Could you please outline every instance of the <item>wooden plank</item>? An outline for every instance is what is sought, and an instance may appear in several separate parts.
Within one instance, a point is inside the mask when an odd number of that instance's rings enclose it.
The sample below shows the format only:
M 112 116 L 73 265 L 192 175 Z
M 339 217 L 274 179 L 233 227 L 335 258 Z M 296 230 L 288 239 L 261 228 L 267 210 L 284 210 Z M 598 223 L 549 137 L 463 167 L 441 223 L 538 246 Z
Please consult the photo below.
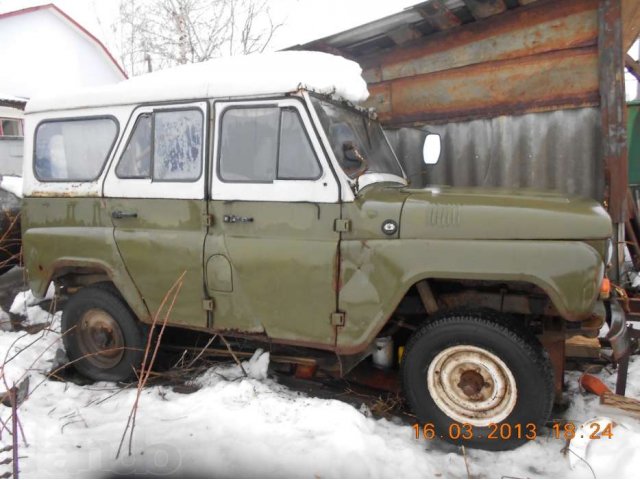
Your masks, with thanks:
M 411 26 L 410 25 L 406 25 L 387 33 L 387 37 L 391 38 L 396 45 L 402 45 L 416 40 L 422 38 L 422 34 Z
M 565 354 L 567 357 L 588 358 L 592 358 L 596 359 L 600 357 L 601 344 L 597 338 L 589 338 L 579 335 L 567 339 L 565 343 Z
M 600 401 L 601 405 L 604 405 L 616 408 L 624 411 L 631 415 L 636 417 L 640 417 L 640 401 L 635 399 L 611 393 L 604 393 L 601 397 Z
M 503 0 L 463 0 L 463 1 L 472 14 L 475 19 L 482 19 L 502 13 L 506 10 L 506 6 Z
M 465 120 L 575 107 L 598 105 L 598 57 L 595 47 L 554 52 L 518 59 L 474 65 L 453 70 L 370 84 L 369 89 L 371 95 L 366 105 L 376 108 L 382 122 L 388 126 L 410 125 L 418 123 Z
M 364 70 L 365 79 L 371 83 L 453 69 L 480 63 L 518 58 L 554 51 L 596 45 L 598 36 L 597 9 L 597 0 L 567 0 L 551 7 L 548 3 L 525 9 L 516 9 L 485 21 L 464 25 L 460 28 L 431 35 L 412 46 L 358 58 Z M 572 82 L 574 78 L 568 78 L 566 82 Z
M 461 25 L 461 20 L 445 6 L 444 0 L 433 0 L 430 2 L 415 7 L 425 20 L 426 19 L 435 29 L 442 31 Z

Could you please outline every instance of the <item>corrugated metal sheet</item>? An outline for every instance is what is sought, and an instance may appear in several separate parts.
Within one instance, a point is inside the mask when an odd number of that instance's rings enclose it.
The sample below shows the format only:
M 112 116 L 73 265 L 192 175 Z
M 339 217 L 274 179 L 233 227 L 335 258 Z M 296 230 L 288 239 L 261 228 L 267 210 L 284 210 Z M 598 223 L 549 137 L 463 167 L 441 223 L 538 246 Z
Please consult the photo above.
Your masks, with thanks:
M 386 132 L 414 186 L 441 185 L 549 189 L 593 198 L 601 201 L 604 197 L 604 184 L 600 127 L 600 114 L 598 108 L 583 108 L 539 113 L 532 113 L 519 116 L 506 116 L 462 122 L 434 125 L 426 125 L 420 129 L 404 128 Z M 437 165 L 425 166 L 422 160 L 422 146 L 427 131 L 440 134 L 442 139 L 442 155 Z

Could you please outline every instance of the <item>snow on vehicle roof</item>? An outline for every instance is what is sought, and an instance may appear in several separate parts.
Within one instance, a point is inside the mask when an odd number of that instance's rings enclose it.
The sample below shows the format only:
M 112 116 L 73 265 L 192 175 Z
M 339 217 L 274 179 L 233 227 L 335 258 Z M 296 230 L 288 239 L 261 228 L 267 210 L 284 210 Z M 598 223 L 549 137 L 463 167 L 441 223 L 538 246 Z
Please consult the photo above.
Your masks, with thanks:
M 26 113 L 77 108 L 179 100 L 277 94 L 296 91 L 301 88 L 324 94 L 331 94 L 354 103 L 362 102 L 368 98 L 367 86 L 361 75 L 362 69 L 357 63 L 338 56 L 319 52 L 287 51 L 273 53 L 221 58 L 200 63 L 184 65 L 136 77 L 106 86 L 92 87 L 61 94 L 33 97 L 26 106 Z

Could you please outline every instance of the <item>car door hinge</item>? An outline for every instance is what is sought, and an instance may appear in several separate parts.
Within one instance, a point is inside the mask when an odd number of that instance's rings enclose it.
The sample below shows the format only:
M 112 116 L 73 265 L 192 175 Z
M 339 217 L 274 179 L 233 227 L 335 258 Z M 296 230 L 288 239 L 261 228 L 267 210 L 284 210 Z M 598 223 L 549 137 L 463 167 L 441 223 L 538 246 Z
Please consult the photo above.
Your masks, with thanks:
M 345 320 L 346 316 L 344 312 L 335 312 L 331 314 L 331 325 L 334 326 L 344 326 L 345 324 Z
M 336 219 L 334 223 L 334 231 L 339 233 L 348 232 L 351 230 L 351 220 L 347 219 Z
M 203 214 L 203 224 L 208 227 L 210 227 L 213 225 L 214 221 L 214 216 L 211 214 Z
M 203 299 L 202 305 L 204 310 L 207 311 L 213 311 L 214 307 L 214 300 L 212 299 Z

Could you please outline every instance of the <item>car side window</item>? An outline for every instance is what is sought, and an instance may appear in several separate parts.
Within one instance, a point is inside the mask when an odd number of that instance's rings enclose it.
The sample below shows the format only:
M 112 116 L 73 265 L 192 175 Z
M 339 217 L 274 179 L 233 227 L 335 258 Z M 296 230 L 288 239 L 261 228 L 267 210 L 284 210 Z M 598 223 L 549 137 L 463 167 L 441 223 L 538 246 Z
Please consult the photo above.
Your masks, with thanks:
M 202 146 L 203 116 L 200 110 L 192 109 L 170 111 L 158 111 L 154 115 L 153 179 L 163 181 L 184 181 L 197 180 L 200 176 L 202 168 Z
M 121 178 L 150 178 L 151 156 L 151 122 L 152 118 L 150 113 L 144 113 L 138 117 L 129 140 L 116 169 L 117 176 Z
M 199 109 L 181 109 L 179 110 L 162 110 L 141 114 L 136 121 L 126 147 L 116 168 L 116 175 L 121 178 L 140 179 L 148 178 L 154 181 L 193 181 L 200 178 L 202 169 L 202 147 L 203 115 Z
M 35 134 L 34 169 L 35 177 L 41 181 L 74 181 L 79 182 L 96 180 L 99 176 L 115 142 L 119 127 L 113 118 L 78 118 L 61 120 L 47 120 L 38 125 Z
M 225 111 L 222 117 L 222 125 L 220 133 L 220 146 L 219 175 L 221 180 L 229 182 L 244 182 L 271 183 L 275 177 L 278 145 L 277 138 L 279 109 L 274 107 L 264 107 L 262 108 L 232 108 Z
M 286 108 L 281 110 L 280 139 L 280 143 L 277 179 L 308 179 L 315 180 L 321 176 L 321 169 L 310 142 L 301 119 L 297 111 L 292 108 Z
M 271 183 L 275 180 L 314 180 L 320 177 L 322 172 L 319 162 L 314 152 L 297 109 L 266 106 L 247 108 L 243 107 L 229 108 L 223 112 L 221 119 L 218 177 L 225 182 Z

